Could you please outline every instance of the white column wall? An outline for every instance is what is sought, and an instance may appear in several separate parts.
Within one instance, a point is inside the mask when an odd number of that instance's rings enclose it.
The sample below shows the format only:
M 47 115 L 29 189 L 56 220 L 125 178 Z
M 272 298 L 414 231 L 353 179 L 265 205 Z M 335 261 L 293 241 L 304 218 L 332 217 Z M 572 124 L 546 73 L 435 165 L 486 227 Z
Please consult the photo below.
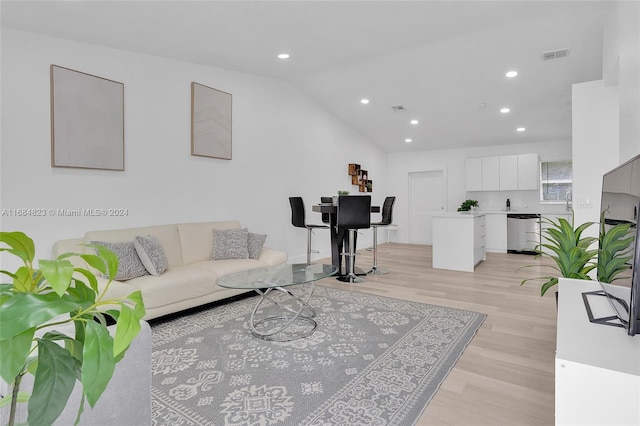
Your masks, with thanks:
M 290 85 L 278 80 L 195 64 L 69 41 L 2 28 L 2 40 L 0 209 L 43 208 L 48 209 L 122 208 L 130 212 L 124 217 L 18 217 L 5 214 L 0 217 L 2 231 L 22 230 L 35 239 L 39 258 L 48 258 L 52 244 L 59 239 L 81 237 L 87 231 L 181 222 L 237 219 L 251 231 L 268 235 L 266 245 L 287 251 L 291 259 L 304 259 L 306 251 L 306 231 L 291 226 L 288 196 L 303 196 L 307 205 L 309 221 L 319 223 L 321 215 L 311 212 L 311 205 L 319 201 L 320 196 L 330 196 L 342 189 L 357 191 L 347 174 L 348 163 L 355 162 L 367 169 L 374 183 L 373 202 L 380 205 L 386 194 L 386 155 Z M 55 168 L 50 167 L 50 63 L 124 83 L 125 103 L 125 172 Z M 233 94 L 233 159 L 229 161 L 190 156 L 190 85 L 194 81 Z M 318 231 L 313 246 L 329 256 L 328 233 Z
M 619 162 L 619 139 L 618 86 L 605 86 L 602 80 L 573 85 L 572 92 L 573 196 L 574 203 L 575 223 L 579 224 L 590 221 L 599 222 L 599 217 L 603 174 L 617 166 Z M 586 230 L 585 235 L 598 236 L 598 230 L 596 225 Z M 588 199 L 590 205 L 586 205 Z

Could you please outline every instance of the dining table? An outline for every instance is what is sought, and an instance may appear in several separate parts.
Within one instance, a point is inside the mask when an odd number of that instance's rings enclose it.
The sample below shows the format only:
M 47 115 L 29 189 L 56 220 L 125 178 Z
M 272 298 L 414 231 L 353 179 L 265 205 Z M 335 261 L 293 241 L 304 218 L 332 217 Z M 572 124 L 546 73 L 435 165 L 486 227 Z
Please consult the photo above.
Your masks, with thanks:
M 342 253 L 343 247 L 347 252 L 349 249 L 348 229 L 341 229 L 337 227 L 337 206 L 332 203 L 320 203 L 312 206 L 312 211 L 329 215 L 330 233 L 331 239 L 331 253 L 332 263 L 338 270 L 337 278 L 340 279 L 344 278 L 349 270 L 350 262 L 349 258 L 345 257 L 345 263 L 343 269 L 342 260 Z M 370 209 L 370 213 L 380 213 L 381 207 L 372 205 Z M 366 272 L 358 269 L 353 266 L 356 271 L 356 275 L 366 275 Z M 357 248 L 357 233 L 355 243 Z

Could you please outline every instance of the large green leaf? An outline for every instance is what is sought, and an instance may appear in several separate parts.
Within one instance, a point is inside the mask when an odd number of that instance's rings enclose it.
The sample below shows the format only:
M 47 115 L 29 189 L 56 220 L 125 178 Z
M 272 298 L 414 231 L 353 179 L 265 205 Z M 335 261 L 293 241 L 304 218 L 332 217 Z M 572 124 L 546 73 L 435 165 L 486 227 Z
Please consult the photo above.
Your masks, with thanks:
M 113 340 L 106 328 L 93 321 L 89 321 L 86 325 L 86 335 L 83 349 L 82 382 L 85 395 L 90 406 L 93 407 L 106 387 L 113 374 L 115 366 L 113 351 Z
M 0 242 L 4 243 L 10 247 L 9 249 L 3 247 L 2 251 L 6 251 L 15 255 L 22 259 L 25 264 L 31 264 L 35 256 L 35 245 L 32 239 L 22 232 L 0 232 Z
M 11 383 L 19 373 L 23 370 L 31 348 L 33 338 L 35 331 L 35 327 L 27 330 L 11 338 L 1 342 L 0 347 L 0 375 L 6 383 Z
M 80 306 L 86 309 L 94 304 L 96 299 L 96 294 L 94 290 L 90 288 L 83 282 L 78 280 L 74 280 L 74 285 L 70 286 L 67 291 L 70 297 Z
M 21 292 L 31 292 L 33 279 L 32 270 L 26 267 L 27 266 L 22 266 L 17 269 L 14 275 L 13 286 L 16 291 Z
M 81 268 L 77 268 L 76 267 L 75 272 L 82 274 L 87 280 L 92 290 L 98 295 L 99 291 L 96 277 L 93 273 L 85 269 Z M 76 282 L 78 281 L 80 280 L 76 280 Z
M 39 266 L 42 273 L 54 292 L 61 296 L 65 293 L 71 282 L 74 269 L 73 265 L 67 260 L 39 260 Z
M 38 342 L 38 366 L 35 377 L 32 395 L 29 401 L 28 410 L 28 425 L 33 426 L 50 426 L 63 410 L 73 389 L 76 379 L 76 363 L 70 353 L 55 342 L 41 338 Z
M 116 325 L 116 332 L 114 342 L 114 357 L 125 351 L 129 346 L 132 341 L 140 331 L 140 318 L 137 316 L 135 311 L 124 304 L 120 304 L 120 313 Z
M 118 268 L 119 260 L 116 254 L 104 246 L 97 244 L 88 244 L 87 246 L 94 248 L 98 253 L 99 256 L 103 261 L 106 265 L 106 271 L 104 272 L 109 278 L 109 280 L 113 280 L 117 273 Z M 86 254 L 81 256 L 88 264 L 93 264 L 86 260 L 88 259 Z M 102 272 L 103 269 L 96 268 Z
M 4 341 L 24 332 L 29 329 L 43 324 L 59 315 L 70 312 L 76 309 L 76 304 L 70 301 L 66 298 L 62 298 L 54 293 L 39 294 L 21 293 L 15 293 L 11 298 L 4 302 L 0 311 L 0 344 L 4 344 Z
M 136 291 L 128 295 L 126 299 L 134 303 L 134 307 L 136 316 L 137 316 L 138 320 L 142 319 L 146 314 L 144 303 L 141 291 Z
M 108 274 L 107 265 L 102 257 L 94 254 L 81 254 L 80 256 L 87 264 L 101 272 L 101 273 L 106 275 Z

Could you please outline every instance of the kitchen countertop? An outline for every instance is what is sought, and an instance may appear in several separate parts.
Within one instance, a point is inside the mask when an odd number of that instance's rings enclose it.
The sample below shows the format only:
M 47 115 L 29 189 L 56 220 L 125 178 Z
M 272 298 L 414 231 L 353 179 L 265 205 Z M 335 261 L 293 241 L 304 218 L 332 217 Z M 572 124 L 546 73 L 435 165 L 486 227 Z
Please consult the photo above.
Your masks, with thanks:
M 485 212 L 470 212 L 472 211 L 466 212 L 459 212 L 455 211 L 457 212 L 445 212 L 433 215 L 432 217 L 437 218 L 435 217 L 448 218 L 469 218 L 483 216 L 485 215 Z
M 547 211 L 543 212 L 535 210 L 531 210 L 525 209 L 527 210 L 509 210 L 511 211 L 497 210 L 481 211 L 477 213 L 488 214 L 531 214 L 552 215 L 571 215 L 571 212 L 565 210 L 555 211 Z

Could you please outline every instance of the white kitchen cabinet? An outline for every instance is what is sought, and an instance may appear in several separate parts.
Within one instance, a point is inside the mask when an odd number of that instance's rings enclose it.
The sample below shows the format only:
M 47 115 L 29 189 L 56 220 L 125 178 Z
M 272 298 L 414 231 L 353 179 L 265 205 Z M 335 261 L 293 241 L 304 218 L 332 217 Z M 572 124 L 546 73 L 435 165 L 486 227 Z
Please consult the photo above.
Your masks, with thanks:
M 500 157 L 496 156 L 492 157 L 482 157 L 482 190 L 487 191 L 500 189 Z
M 518 190 L 518 155 L 499 156 L 499 190 Z
M 507 217 L 506 213 L 488 213 L 485 215 L 486 229 L 486 241 L 485 243 L 487 252 L 503 253 L 507 253 Z
M 486 231 L 484 214 L 467 214 L 454 213 L 434 216 L 432 220 L 432 234 L 433 238 L 432 249 L 432 262 L 433 268 L 472 272 L 474 271 L 475 265 L 486 258 L 485 249 L 485 239 Z
M 474 238 L 473 242 L 474 258 L 474 266 L 480 262 L 486 259 L 486 215 L 479 215 L 474 217 Z
M 466 160 L 466 191 L 479 191 L 534 190 L 538 189 L 539 183 L 539 159 L 538 154 L 521 154 L 517 155 L 512 155 L 470 158 Z
M 482 191 L 482 158 L 478 157 L 479 158 L 468 158 L 466 161 L 466 191 Z
M 517 174 L 518 190 L 537 190 L 539 187 L 539 173 L 540 167 L 538 154 L 521 154 L 517 156 Z

